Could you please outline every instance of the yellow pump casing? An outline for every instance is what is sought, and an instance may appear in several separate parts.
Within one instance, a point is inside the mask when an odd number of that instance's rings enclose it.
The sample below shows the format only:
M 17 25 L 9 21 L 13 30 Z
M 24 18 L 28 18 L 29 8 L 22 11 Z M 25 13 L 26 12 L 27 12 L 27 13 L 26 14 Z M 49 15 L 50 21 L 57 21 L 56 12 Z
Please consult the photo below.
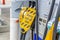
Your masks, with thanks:
M 48 32 L 47 33 L 45 40 L 52 40 L 53 39 L 53 35 L 54 25 L 53 23 L 52 26 Z M 60 16 L 58 21 L 59 23 L 60 21 Z
M 52 24 L 52 26 L 48 32 L 47 33 L 45 40 L 52 40 L 53 36 L 54 24 Z
M 35 18 L 36 14 L 36 10 L 37 9 L 33 8 L 28 7 L 30 8 L 23 7 L 21 11 L 20 10 L 19 18 L 20 28 L 24 29 L 24 32 L 21 33 L 25 33 L 30 29 L 33 22 Z

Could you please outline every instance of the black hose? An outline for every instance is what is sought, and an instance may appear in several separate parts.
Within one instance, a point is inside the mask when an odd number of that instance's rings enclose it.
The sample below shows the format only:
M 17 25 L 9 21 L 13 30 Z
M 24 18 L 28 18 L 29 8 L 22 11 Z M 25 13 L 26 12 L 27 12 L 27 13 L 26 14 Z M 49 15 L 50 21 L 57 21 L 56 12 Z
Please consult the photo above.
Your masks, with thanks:
M 25 34 L 21 33 L 21 35 L 20 40 L 25 40 L 26 34 L 25 32 Z

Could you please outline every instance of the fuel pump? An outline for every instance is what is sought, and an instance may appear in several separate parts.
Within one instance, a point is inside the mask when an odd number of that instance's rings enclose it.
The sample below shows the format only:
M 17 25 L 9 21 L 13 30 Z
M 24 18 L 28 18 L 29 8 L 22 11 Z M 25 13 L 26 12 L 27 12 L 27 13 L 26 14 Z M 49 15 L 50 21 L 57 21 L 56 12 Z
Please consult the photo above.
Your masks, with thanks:
M 36 12 L 35 3 L 34 1 L 29 1 L 32 3 L 29 5 L 32 5 L 27 8 L 28 7 L 22 7 L 19 15 L 19 22 L 21 30 L 21 36 L 20 40 L 25 40 L 25 37 L 28 30 L 29 32 L 30 28 L 33 32 L 33 28 L 32 25 L 36 16 Z M 32 38 L 32 40 L 33 40 L 33 39 Z

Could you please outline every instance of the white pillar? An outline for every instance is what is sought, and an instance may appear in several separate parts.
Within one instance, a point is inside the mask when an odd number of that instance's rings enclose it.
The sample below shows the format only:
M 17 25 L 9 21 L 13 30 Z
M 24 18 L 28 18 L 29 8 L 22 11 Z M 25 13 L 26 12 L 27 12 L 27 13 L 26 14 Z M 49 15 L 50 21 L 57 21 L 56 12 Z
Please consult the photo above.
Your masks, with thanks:
M 18 19 L 14 19 L 14 18 L 10 20 L 10 40 L 18 40 L 19 39 L 18 34 L 18 29 L 19 31 L 18 24 L 17 22 L 16 24 L 16 20 Z

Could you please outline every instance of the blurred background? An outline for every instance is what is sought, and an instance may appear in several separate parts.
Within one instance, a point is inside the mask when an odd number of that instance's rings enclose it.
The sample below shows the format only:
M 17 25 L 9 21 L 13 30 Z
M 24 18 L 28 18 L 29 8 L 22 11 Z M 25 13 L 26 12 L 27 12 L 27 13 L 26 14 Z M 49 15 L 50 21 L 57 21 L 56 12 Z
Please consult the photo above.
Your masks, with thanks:
M 10 10 L 11 4 L 11 0 L 0 0 L 0 40 L 10 40 Z

